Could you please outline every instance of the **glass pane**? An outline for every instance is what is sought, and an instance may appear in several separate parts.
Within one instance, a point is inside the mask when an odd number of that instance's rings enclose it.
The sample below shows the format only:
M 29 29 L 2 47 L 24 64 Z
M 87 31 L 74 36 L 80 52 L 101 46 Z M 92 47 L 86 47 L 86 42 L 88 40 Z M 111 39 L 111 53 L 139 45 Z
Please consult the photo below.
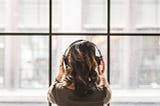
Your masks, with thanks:
M 105 0 L 67 0 L 69 1 L 61 0 L 53 0 L 53 21 L 52 25 L 53 23 L 54 32 L 106 32 L 106 25 L 107 27 L 106 20 L 106 14 L 107 16 L 106 11 L 107 1 Z
M 21 72 L 20 79 L 21 77 L 21 82 L 20 86 L 23 88 L 46 88 L 48 85 L 48 54 L 49 50 L 48 45 L 48 37 L 41 37 L 36 36 L 32 37 L 22 37 L 21 40 L 21 52 L 20 57 L 21 64 L 20 66 Z
M 5 52 L 4 45 L 5 47 L 4 42 L 4 37 L 0 37 L 0 88 L 3 87 L 4 87 L 4 54 Z
M 0 0 L 0 18 L 1 22 L 0 27 L 1 25 L 3 30 L 1 32 L 37 32 L 48 32 L 49 26 L 49 4 L 48 0 L 9 0 L 3 1 L 5 0 Z
M 38 36 L 33 36 L 27 35 L 29 36 L 25 36 L 21 35 L 23 36 L 4 36 L 0 37 L 0 81 L 4 83 L 3 89 L 0 89 L 0 105 L 3 106 L 48 106 L 48 104 L 46 94 L 48 86 L 48 61 L 49 55 L 48 57 L 49 52 L 48 47 L 48 36 L 44 36 L 36 35 Z M 4 81 L 1 79 L 4 78 Z M 4 42 L 5 40 L 5 44 L 4 46 Z
M 158 36 L 112 36 L 111 39 L 111 69 L 111 86 L 113 95 L 112 96 L 112 101 L 111 105 L 114 106 L 156 106 L 160 105 L 159 102 L 158 98 L 160 97 L 160 76 L 159 72 L 160 68 L 160 37 Z
M 159 25 L 160 20 L 159 16 L 160 12 L 160 4 L 159 0 L 112 0 L 111 3 L 111 31 L 114 32 L 129 32 L 150 33 L 159 33 L 160 31 L 160 23 Z

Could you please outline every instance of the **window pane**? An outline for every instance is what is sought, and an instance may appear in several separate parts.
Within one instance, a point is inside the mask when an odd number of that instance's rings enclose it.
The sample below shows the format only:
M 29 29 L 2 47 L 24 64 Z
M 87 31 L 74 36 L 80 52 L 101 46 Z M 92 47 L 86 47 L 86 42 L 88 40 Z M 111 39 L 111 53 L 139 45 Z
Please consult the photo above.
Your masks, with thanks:
M 160 31 L 160 20 L 159 16 L 160 12 L 160 4 L 159 0 L 112 0 L 111 3 L 111 31 L 114 32 L 130 32 L 128 33 L 137 32 L 143 33 L 146 32 L 150 33 L 152 32 L 159 33 Z
M 4 37 L 0 37 L 0 88 L 5 86 L 3 86 L 4 84 L 4 51 L 5 53 L 4 48 Z
M 159 102 L 158 98 L 160 97 L 160 84 L 159 80 L 160 76 L 159 72 L 160 68 L 160 37 L 158 36 L 112 36 L 111 39 L 111 85 L 113 94 L 112 97 L 112 101 L 111 105 L 114 106 L 134 106 L 138 105 L 143 106 L 157 106 L 159 105 L 158 101 Z
M 3 82 L 3 90 L 1 87 L 0 92 L 0 105 L 5 106 L 48 106 L 46 94 L 48 86 L 48 57 L 49 59 L 48 53 L 49 55 L 48 44 L 49 38 L 48 36 L 44 36 L 36 35 L 38 36 L 33 36 L 27 35 L 29 36 L 25 36 L 21 35 L 23 36 L 1 36 L 0 39 L 0 82 L 1 80 L 0 86 L 1 86 Z M 5 40 L 5 44 L 4 46 L 4 42 Z
M 0 0 L 0 24 L 0 28 L 3 29 L 1 32 L 37 32 L 48 32 L 49 26 L 49 4 L 48 0 L 4 0 Z
M 68 1 L 62 0 L 53 0 L 53 21 L 52 25 L 53 23 L 54 32 L 106 32 L 106 14 L 107 16 L 106 11 L 107 1 L 105 0 L 66 0 Z

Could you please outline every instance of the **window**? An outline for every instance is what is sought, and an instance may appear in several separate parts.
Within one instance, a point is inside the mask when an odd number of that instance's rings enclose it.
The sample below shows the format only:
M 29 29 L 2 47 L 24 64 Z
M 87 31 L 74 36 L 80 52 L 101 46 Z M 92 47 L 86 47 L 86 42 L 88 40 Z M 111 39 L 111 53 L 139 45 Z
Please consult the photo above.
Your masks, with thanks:
M 78 39 L 84 39 L 92 41 L 100 48 L 105 59 L 106 65 L 106 75 L 109 76 L 113 95 L 112 96 L 111 106 L 159 106 L 160 90 L 160 76 L 159 71 L 160 63 L 160 39 L 159 26 L 160 22 L 159 18 L 159 0 L 6 0 L 0 0 L 0 74 L 0 105 L 4 105 L 6 106 L 13 105 L 20 106 L 24 105 L 31 106 L 35 105 L 38 106 L 48 106 L 46 95 L 50 77 L 54 80 L 55 76 L 56 76 L 59 64 L 59 59 L 71 42 Z M 50 4 L 52 2 L 52 9 L 51 11 Z M 52 49 L 52 55 L 49 53 Z M 108 5 L 110 8 L 108 13 Z M 52 71 L 52 75 L 48 74 Z

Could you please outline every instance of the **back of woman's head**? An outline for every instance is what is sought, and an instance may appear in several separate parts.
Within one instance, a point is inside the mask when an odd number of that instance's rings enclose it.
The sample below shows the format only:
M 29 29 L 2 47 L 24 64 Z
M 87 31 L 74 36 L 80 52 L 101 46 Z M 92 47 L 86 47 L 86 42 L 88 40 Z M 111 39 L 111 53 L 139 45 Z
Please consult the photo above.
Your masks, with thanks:
M 69 66 L 66 70 L 67 74 L 66 75 L 66 80 L 68 84 L 70 84 L 74 83 L 74 87 L 75 87 L 74 93 L 78 96 L 85 96 L 92 93 L 93 92 L 92 88 L 97 86 L 99 83 L 99 78 L 97 70 L 98 64 L 99 64 L 98 59 L 99 57 L 96 56 L 96 49 L 94 44 L 88 41 L 84 41 L 82 42 L 76 43 L 70 47 L 67 55 L 68 65 Z

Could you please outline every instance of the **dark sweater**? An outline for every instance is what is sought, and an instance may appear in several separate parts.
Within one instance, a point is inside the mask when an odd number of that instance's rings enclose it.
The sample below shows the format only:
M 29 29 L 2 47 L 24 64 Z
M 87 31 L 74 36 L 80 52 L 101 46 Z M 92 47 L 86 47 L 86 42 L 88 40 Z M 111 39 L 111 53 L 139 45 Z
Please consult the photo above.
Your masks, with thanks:
M 51 91 L 51 93 L 48 93 L 48 99 L 51 103 L 55 103 L 59 106 L 103 106 L 103 105 L 108 103 L 109 102 L 111 97 L 111 93 L 110 89 L 104 86 L 97 88 L 99 89 L 95 88 L 93 93 L 89 95 L 83 97 L 79 97 L 74 94 L 72 90 L 62 85 L 64 84 L 56 82 L 49 87 L 49 88 Z

